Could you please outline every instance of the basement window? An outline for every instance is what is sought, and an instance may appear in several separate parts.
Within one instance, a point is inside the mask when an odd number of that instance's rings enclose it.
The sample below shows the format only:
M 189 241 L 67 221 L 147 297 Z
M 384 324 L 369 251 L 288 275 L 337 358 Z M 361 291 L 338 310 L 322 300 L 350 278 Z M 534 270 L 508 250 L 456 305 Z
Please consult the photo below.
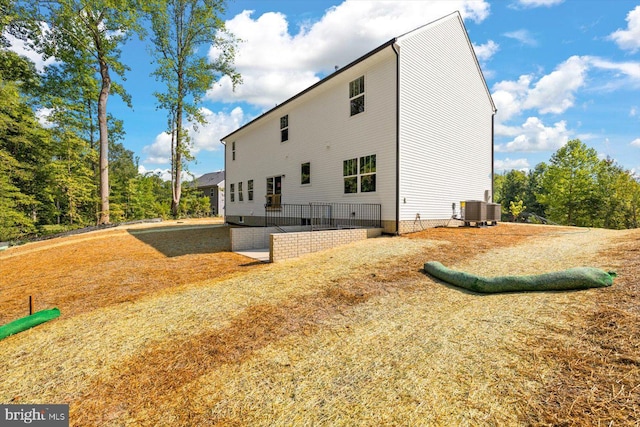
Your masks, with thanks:
M 364 93 L 365 89 L 364 84 L 364 76 L 362 76 L 349 83 L 350 114 L 352 116 L 364 112 L 365 106 L 365 102 Z

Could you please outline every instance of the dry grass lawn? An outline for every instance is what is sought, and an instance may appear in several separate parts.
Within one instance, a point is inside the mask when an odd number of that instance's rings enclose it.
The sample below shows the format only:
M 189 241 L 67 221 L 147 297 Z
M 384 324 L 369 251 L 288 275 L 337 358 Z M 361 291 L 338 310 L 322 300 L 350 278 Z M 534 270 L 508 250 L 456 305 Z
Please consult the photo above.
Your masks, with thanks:
M 37 309 L 59 306 L 62 317 L 0 342 L 0 403 L 70 403 L 72 426 L 338 425 L 511 425 L 556 426 L 590 425 L 637 426 L 640 419 L 640 230 L 618 231 L 507 224 L 489 228 L 430 229 L 404 237 L 373 239 L 275 264 L 262 264 L 228 251 L 228 230 L 205 221 L 102 231 L 0 251 L 0 324 L 26 314 L 29 294 L 34 296 Z M 575 292 L 544 292 L 478 295 L 438 282 L 421 271 L 424 261 L 437 260 L 450 267 L 484 275 L 533 274 L 586 265 L 619 272 L 613 287 Z

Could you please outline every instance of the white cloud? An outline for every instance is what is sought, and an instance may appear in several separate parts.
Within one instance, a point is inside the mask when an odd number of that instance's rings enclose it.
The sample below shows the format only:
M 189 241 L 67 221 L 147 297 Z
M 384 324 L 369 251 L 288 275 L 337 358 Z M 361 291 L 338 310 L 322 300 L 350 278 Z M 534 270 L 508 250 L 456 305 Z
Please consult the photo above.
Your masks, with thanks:
M 553 113 L 558 114 L 563 112 L 574 105 L 574 95 L 577 90 L 584 85 L 588 66 L 586 62 L 583 58 L 577 56 L 573 56 L 559 66 L 551 73 L 541 78 L 529 92 L 523 107 L 526 109 L 531 108 L 538 108 L 541 113 Z
M 148 174 L 157 175 L 164 181 L 170 181 L 171 179 L 171 173 L 170 169 L 155 168 L 150 170 L 146 169 L 143 165 L 139 165 L 138 169 L 138 173 L 142 174 L 143 175 Z
M 164 132 L 157 135 L 153 143 L 142 148 L 142 152 L 148 156 L 144 160 L 145 163 L 158 164 L 166 164 L 171 162 L 171 139 L 169 133 Z
M 640 138 L 637 138 L 631 142 L 630 145 L 636 147 L 640 147 Z
M 530 165 L 528 159 L 524 158 L 515 159 L 511 159 L 507 157 L 503 160 L 496 159 L 494 162 L 494 170 L 499 171 L 506 171 L 515 169 L 522 171 L 527 171 L 530 169 Z
M 554 151 L 563 146 L 569 139 L 571 132 L 567 130 L 565 121 L 556 122 L 552 127 L 546 126 L 538 117 L 530 117 L 518 128 L 511 128 L 519 130 L 519 134 L 509 142 L 505 144 L 499 144 L 494 147 L 497 152 L 526 152 L 549 151 Z
M 477 45 L 473 44 L 474 51 L 479 61 L 486 61 L 490 59 L 499 49 L 499 45 L 490 39 L 487 43 L 481 45 Z
M 608 36 L 612 40 L 618 45 L 618 47 L 624 50 L 628 50 L 634 53 L 640 50 L 640 5 L 629 12 L 626 18 L 628 25 L 626 30 L 622 29 L 619 29 Z
M 538 44 L 537 40 L 533 36 L 529 31 L 525 29 L 514 31 L 502 34 L 506 37 L 514 39 L 525 45 L 530 46 L 537 46 Z
M 606 60 L 596 57 L 585 57 L 589 62 L 594 67 L 602 69 L 615 71 L 635 81 L 640 82 L 640 62 L 614 62 Z
M 521 75 L 517 81 L 502 81 L 494 84 L 492 96 L 497 109 L 496 120 L 497 124 L 507 121 L 513 117 L 520 114 L 527 96 L 533 76 L 529 75 Z
M 489 4 L 485 1 L 469 0 L 431 1 L 361 1 L 347 0 L 337 6 L 331 7 L 319 21 L 300 27 L 294 35 L 290 33 L 287 17 L 281 13 L 269 12 L 254 19 L 252 11 L 244 11 L 226 22 L 226 28 L 242 41 L 237 47 L 234 65 L 243 78 L 243 84 L 233 92 L 230 78 L 224 77 L 208 91 L 207 98 L 213 101 L 233 102 L 244 101 L 264 107 L 271 107 L 285 100 L 316 82 L 323 76 L 333 71 L 335 66 L 344 66 L 376 47 L 389 40 L 454 11 L 458 9 L 463 17 L 480 23 L 489 15 Z M 220 53 L 211 48 L 209 56 L 214 58 Z
M 244 112 L 240 107 L 236 107 L 228 114 L 223 112 L 215 113 L 205 108 L 201 109 L 207 122 L 205 126 L 199 125 L 197 131 L 191 129 L 190 132 L 192 147 L 192 154 L 196 154 L 201 151 L 216 151 L 220 150 L 224 147 L 219 140 L 240 127 L 245 122 Z
M 637 109 L 638 108 L 634 106 L 632 107 L 631 108 L 629 114 L 630 117 L 636 117 L 638 113 Z
M 518 0 L 518 4 L 525 7 L 537 7 L 544 6 L 548 7 L 556 5 L 561 3 L 565 0 Z
M 215 113 L 205 108 L 201 110 L 207 121 L 207 125 L 198 125 L 195 130 L 191 124 L 187 124 L 191 141 L 191 154 L 195 155 L 201 151 L 216 151 L 222 149 L 221 138 L 227 135 L 241 126 L 245 121 L 243 110 L 239 107 L 235 107 L 229 114 L 223 112 Z M 157 135 L 153 143 L 144 147 L 141 151 L 147 156 L 144 160 L 144 163 L 151 164 L 168 164 L 171 160 L 171 135 L 165 131 Z

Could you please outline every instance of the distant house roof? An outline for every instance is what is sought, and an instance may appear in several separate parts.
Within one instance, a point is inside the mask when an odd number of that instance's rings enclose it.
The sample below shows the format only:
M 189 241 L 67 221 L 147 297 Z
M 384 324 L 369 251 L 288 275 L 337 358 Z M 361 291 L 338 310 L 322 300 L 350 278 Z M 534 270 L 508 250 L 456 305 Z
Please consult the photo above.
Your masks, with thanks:
M 193 185 L 197 188 L 216 186 L 220 184 L 225 178 L 225 171 L 218 171 L 216 172 L 208 173 L 201 176 L 195 180 Z

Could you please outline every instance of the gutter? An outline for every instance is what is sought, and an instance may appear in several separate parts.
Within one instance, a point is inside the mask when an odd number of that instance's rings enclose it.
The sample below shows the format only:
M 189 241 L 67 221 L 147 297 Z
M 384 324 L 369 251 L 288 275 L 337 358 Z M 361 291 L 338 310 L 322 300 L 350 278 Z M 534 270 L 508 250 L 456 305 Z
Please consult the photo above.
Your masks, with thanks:
M 396 43 L 397 39 L 394 39 L 391 46 L 396 56 L 396 180 L 395 178 L 396 190 L 396 230 L 395 234 L 398 235 L 400 234 L 399 226 L 400 222 L 400 179 L 400 162 L 399 158 L 400 152 L 400 134 L 399 130 L 400 114 L 400 79 L 399 81 L 400 71 L 399 52 L 396 48 Z

